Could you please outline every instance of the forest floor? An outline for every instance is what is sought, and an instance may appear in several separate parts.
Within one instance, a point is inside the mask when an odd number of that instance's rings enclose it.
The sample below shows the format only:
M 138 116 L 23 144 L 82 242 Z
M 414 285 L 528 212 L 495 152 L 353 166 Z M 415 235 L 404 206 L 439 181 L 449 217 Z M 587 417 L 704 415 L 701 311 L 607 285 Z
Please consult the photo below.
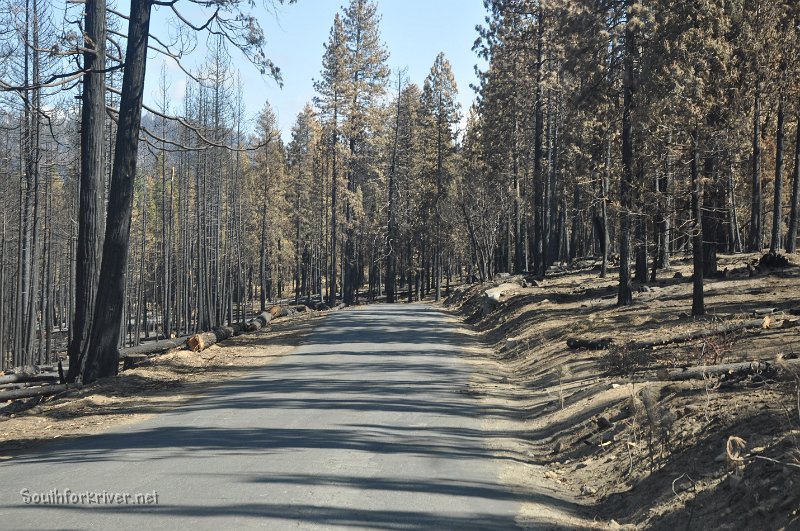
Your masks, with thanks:
M 691 261 L 674 260 L 669 270 L 659 272 L 660 280 L 636 289 L 633 306 L 616 307 L 616 269 L 602 280 L 597 264 L 583 263 L 584 269 L 555 272 L 537 285 L 521 276 L 503 278 L 493 283 L 455 288 L 445 304 L 490 348 L 473 353 L 483 372 L 473 385 L 475 395 L 518 409 L 525 437 L 520 443 L 529 463 L 510 474 L 531 484 L 569 495 L 583 507 L 584 521 L 570 527 L 650 529 L 787 529 L 800 527 L 800 372 L 796 363 L 784 363 L 800 354 L 800 328 L 790 312 L 800 307 L 800 268 L 795 254 L 789 267 L 764 271 L 751 278 L 746 267 L 759 257 L 755 255 L 720 256 L 720 270 L 729 269 L 727 278 L 706 280 L 706 318 L 691 319 Z M 754 360 L 778 361 L 778 374 L 757 374 L 736 378 L 703 377 L 684 381 L 667 381 L 668 370 Z M 662 339 L 686 332 L 716 329 L 724 324 L 749 319 L 766 307 L 774 308 L 769 329 L 752 329 L 641 350 L 629 349 L 630 342 Z M 568 349 L 567 338 L 592 339 L 613 338 L 614 346 L 601 350 Z M 497 304 L 488 303 L 484 291 L 498 285 L 504 293 Z M 542 508 L 530 503 L 519 520 L 522 524 Z
M 250 369 L 266 365 L 293 350 L 324 316 L 318 312 L 308 312 L 274 322 L 271 327 L 255 333 L 232 338 L 197 353 L 187 350 L 177 350 L 161 355 L 148 358 L 147 362 L 79 390 L 72 390 L 56 398 L 41 401 L 38 405 L 17 413 L 10 412 L 0 415 L 0 460 L 8 460 L 49 440 L 76 437 L 100 433 L 117 426 L 141 421 L 161 412 L 168 411 L 196 397 L 200 396 L 219 383 L 247 375 Z

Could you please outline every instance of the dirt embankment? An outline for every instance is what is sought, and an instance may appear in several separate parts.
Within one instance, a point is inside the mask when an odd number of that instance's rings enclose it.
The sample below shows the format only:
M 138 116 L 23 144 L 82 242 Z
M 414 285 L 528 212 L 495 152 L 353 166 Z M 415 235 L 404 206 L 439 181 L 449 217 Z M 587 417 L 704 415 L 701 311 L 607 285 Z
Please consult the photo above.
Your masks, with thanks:
M 82 389 L 70 391 L 54 399 L 44 399 L 35 406 L 15 413 L 15 408 L 26 407 L 25 401 L 17 401 L 5 407 L 5 413 L 0 414 L 0 459 L 10 459 L 33 446 L 48 440 L 99 433 L 118 425 L 140 421 L 160 412 L 167 411 L 195 397 L 199 396 L 218 383 L 244 376 L 250 370 L 270 363 L 299 345 L 322 317 L 321 313 L 313 312 L 275 322 L 271 327 L 252 334 L 232 338 L 197 353 L 182 349 L 149 358 L 137 367 L 122 372 L 116 377 L 103 379 Z
M 632 307 L 616 307 L 616 271 L 601 279 L 596 268 L 557 272 L 540 282 L 518 276 L 455 290 L 446 304 L 489 343 L 497 376 L 491 383 L 478 383 L 475 392 L 506 401 L 520 412 L 524 453 L 536 482 L 579 501 L 585 508 L 582 526 L 587 528 L 722 529 L 800 529 L 800 364 L 800 328 L 794 313 L 800 306 L 800 269 L 795 265 L 763 271 L 751 277 L 746 266 L 757 256 L 721 256 L 721 269 L 728 268 L 725 278 L 706 280 L 706 318 L 689 318 L 691 307 L 691 263 L 678 261 L 655 282 L 637 287 Z M 754 360 L 769 361 L 771 365 L 741 372 L 713 371 L 710 367 Z M 731 324 L 763 319 L 768 313 L 767 328 L 750 326 L 722 333 Z M 715 332 L 698 339 L 645 348 L 643 344 L 701 334 Z M 567 347 L 569 338 L 585 341 L 597 350 Z M 707 367 L 694 378 L 680 379 L 687 367 Z

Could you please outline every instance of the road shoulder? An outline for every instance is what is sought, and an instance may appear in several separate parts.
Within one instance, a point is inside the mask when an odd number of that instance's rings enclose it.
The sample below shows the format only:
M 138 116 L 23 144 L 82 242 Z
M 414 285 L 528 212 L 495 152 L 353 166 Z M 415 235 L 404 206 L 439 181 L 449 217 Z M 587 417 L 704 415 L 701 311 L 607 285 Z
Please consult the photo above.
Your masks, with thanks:
M 118 376 L 101 380 L 90 386 L 52 398 L 22 412 L 0 415 L 0 460 L 10 460 L 51 441 L 99 434 L 120 426 L 141 422 L 161 413 L 169 411 L 204 395 L 216 385 L 245 376 L 254 369 L 271 363 L 291 352 L 300 344 L 325 316 L 321 314 L 310 314 L 287 319 L 274 324 L 271 329 L 231 339 L 198 353 L 187 350 L 177 350 L 149 359 L 145 365 L 121 372 Z

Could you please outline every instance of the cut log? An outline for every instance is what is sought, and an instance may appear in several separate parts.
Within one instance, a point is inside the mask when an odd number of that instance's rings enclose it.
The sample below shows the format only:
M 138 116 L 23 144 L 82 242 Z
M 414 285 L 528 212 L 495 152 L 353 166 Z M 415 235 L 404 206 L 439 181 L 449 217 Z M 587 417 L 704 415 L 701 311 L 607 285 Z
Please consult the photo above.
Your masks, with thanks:
M 609 348 L 613 343 L 613 338 L 607 337 L 606 338 L 596 339 L 570 338 L 567 339 L 567 346 L 571 349 L 601 350 Z
M 727 334 L 735 332 L 753 329 L 766 329 L 771 327 L 772 323 L 770 316 L 766 316 L 763 318 L 738 322 L 731 324 L 710 329 L 705 329 L 688 333 L 680 334 L 651 341 L 646 341 L 632 342 L 627 344 L 627 348 L 631 350 L 640 350 L 651 349 L 655 347 L 678 343 L 682 343 L 714 336 Z
M 769 377 L 774 377 L 785 367 L 800 368 L 800 359 L 791 359 L 778 362 L 774 361 L 759 361 L 735 363 L 715 365 L 703 367 L 692 367 L 668 372 L 664 377 L 665 380 L 676 381 L 700 379 L 704 379 L 708 377 L 715 377 L 736 378 L 748 376 L 754 374 L 759 374 Z
M 193 335 L 187 341 L 187 345 L 189 349 L 195 352 L 200 352 L 217 342 L 217 335 L 213 332 L 206 332 Z
M 0 392 L 0 401 L 5 401 L 38 396 L 47 396 L 57 394 L 65 391 L 69 389 L 80 389 L 82 384 L 56 384 L 9 391 Z
M 192 336 L 185 336 L 177 338 L 160 340 L 158 341 L 144 343 L 138 346 L 120 349 L 120 358 L 124 359 L 126 355 L 133 354 L 158 354 L 170 351 L 171 350 L 184 347 L 187 340 Z
M 247 332 L 250 333 L 255 332 L 261 329 L 271 322 L 273 317 L 271 312 L 262 312 L 253 319 L 249 321 L 245 324 L 243 329 L 243 333 Z
M 272 318 L 271 312 L 265 311 L 266 312 L 262 312 L 254 318 L 254 321 L 258 321 L 260 322 L 262 327 L 263 327 L 270 323 L 270 322 Z
M 288 310 L 285 306 L 275 305 L 270 308 L 269 312 L 272 318 L 277 318 L 284 317 L 288 315 Z
M 217 342 L 225 340 L 230 338 L 234 336 L 234 331 L 232 327 L 224 326 L 222 327 L 218 327 L 213 330 Z
M 123 371 L 131 369 L 149 358 L 148 354 L 129 354 L 122 358 L 123 364 Z
M 776 308 L 758 308 L 753 310 L 753 315 L 756 316 L 770 315 L 778 311 L 777 310 Z
M 57 379 L 49 380 L 31 381 L 27 382 L 11 383 L 0 384 L 0 390 L 3 391 L 21 389 L 57 383 L 59 379 L 55 378 Z
M 246 324 L 242 323 L 235 323 L 230 325 L 230 326 L 233 331 L 233 335 L 236 336 L 240 335 L 246 331 Z
M 9 374 L 0 377 L 0 385 L 5 384 L 36 382 L 58 381 L 59 377 L 58 373 L 42 373 L 38 374 L 22 373 L 15 374 Z

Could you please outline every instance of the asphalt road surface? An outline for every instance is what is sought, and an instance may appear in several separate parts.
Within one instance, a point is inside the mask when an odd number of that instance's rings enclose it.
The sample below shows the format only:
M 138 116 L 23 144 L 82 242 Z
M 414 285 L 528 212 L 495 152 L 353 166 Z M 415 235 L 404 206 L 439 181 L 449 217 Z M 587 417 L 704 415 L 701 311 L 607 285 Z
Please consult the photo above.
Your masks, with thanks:
M 437 311 L 421 305 L 383 305 L 332 314 L 292 353 L 240 380 L 215 387 L 209 395 L 168 413 L 100 435 L 56 443 L 0 464 L 0 528 L 19 529 L 305 529 L 513 529 L 522 497 L 498 481 L 501 462 L 486 449 L 482 418 L 487 412 L 467 390 L 471 367 L 458 355 L 463 344 L 451 321 Z M 72 498 L 87 492 L 149 495 L 149 504 L 118 503 L 33 504 L 36 495 L 56 494 Z

